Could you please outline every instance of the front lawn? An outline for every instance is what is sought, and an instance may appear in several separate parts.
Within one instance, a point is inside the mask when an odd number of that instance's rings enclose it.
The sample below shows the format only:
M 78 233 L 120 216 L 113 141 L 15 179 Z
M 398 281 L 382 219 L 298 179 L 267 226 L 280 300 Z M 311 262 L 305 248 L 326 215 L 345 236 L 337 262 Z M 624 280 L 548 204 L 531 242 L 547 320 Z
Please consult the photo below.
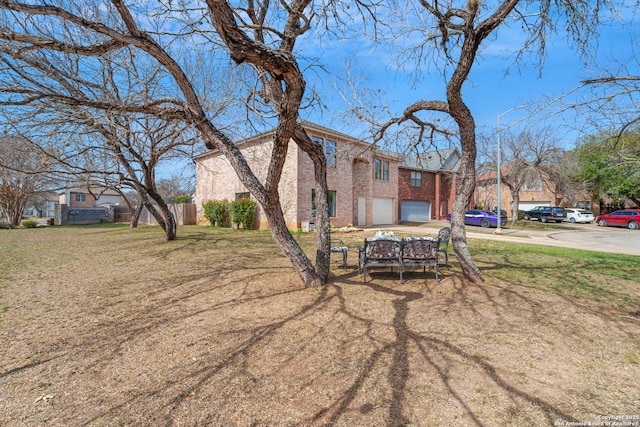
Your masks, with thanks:
M 179 240 L 167 243 L 158 227 L 125 228 L 101 225 L 0 231 L 0 425 L 15 425 L 338 426 L 535 426 L 603 421 L 603 417 L 639 415 L 640 323 L 639 257 L 471 239 L 468 243 L 486 280 L 481 286 L 466 283 L 452 255 L 450 269 L 441 268 L 441 282 L 436 284 L 432 272 L 410 271 L 400 286 L 397 273 L 375 269 L 366 284 L 357 270 L 357 246 L 369 232 L 345 233 L 339 237 L 350 247 L 348 272 L 341 270 L 341 257 L 332 258 L 331 281 L 323 288 L 303 289 L 288 261 L 275 246 L 268 232 L 192 226 L 178 227 Z M 315 235 L 295 234 L 308 254 L 314 254 Z M 419 228 L 421 233 L 436 235 L 438 229 Z

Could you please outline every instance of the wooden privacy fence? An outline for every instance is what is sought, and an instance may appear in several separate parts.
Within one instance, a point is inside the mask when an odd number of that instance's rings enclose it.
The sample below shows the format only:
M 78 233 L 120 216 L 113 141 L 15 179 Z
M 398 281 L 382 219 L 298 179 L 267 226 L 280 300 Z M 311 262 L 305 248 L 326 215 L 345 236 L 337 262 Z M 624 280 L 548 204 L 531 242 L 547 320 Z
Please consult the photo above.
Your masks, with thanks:
M 197 212 L 195 204 L 186 203 L 184 204 L 171 204 L 167 206 L 172 213 L 176 221 L 177 225 L 193 225 L 197 224 Z M 130 222 L 132 213 L 127 206 L 115 206 L 114 221 L 116 222 Z M 142 212 L 139 219 L 139 223 L 150 225 L 158 225 L 157 221 L 145 207 Z
M 130 222 L 132 213 L 127 206 L 93 207 L 94 208 L 82 207 L 71 207 L 64 204 L 56 206 L 55 219 L 55 225 L 73 225 L 88 224 L 108 222 Z M 197 224 L 197 212 L 195 204 L 170 204 L 168 206 L 175 218 L 177 225 L 193 225 Z M 155 219 L 146 208 L 144 208 L 139 219 L 139 223 L 150 225 L 158 225 Z
M 132 213 L 126 204 L 125 206 L 115 206 L 114 209 L 114 222 L 118 222 L 116 223 L 123 222 L 130 222 L 132 214 Z

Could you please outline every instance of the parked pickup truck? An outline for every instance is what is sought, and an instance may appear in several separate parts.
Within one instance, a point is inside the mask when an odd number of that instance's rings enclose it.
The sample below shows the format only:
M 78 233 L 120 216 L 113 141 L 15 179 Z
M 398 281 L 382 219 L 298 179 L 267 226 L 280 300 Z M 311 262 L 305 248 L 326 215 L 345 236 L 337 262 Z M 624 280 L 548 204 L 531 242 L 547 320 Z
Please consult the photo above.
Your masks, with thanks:
M 530 210 L 523 212 L 522 217 L 524 220 L 528 220 L 537 219 L 544 223 L 551 221 L 559 223 L 566 219 L 566 212 L 564 208 L 558 207 L 542 206 L 538 206 Z

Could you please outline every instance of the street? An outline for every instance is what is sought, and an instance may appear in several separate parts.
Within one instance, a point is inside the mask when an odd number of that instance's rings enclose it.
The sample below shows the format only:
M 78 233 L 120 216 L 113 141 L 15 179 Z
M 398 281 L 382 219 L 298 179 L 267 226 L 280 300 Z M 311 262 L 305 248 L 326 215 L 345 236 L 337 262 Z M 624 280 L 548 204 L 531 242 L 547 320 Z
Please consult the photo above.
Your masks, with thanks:
M 552 230 L 538 231 L 511 230 L 506 227 L 502 236 L 498 236 L 493 233 L 484 237 L 526 243 L 539 244 L 605 252 L 635 255 L 640 256 L 640 232 L 636 230 L 630 230 L 625 228 L 609 227 L 599 227 L 594 224 L 576 224 L 562 223 L 563 228 L 558 227 L 557 231 Z M 482 233 L 474 232 L 474 227 L 467 226 L 468 237 L 481 237 Z
M 558 230 L 528 230 L 510 229 L 508 225 L 502 230 L 503 234 L 499 235 L 495 234 L 495 229 L 488 229 L 472 226 L 466 226 L 467 238 L 481 238 L 506 241 L 527 244 L 537 244 L 562 247 L 633 255 L 640 256 L 640 230 L 630 230 L 625 228 L 609 227 L 599 227 L 594 224 L 576 224 L 564 223 L 558 225 Z M 385 230 L 401 230 L 405 232 L 415 232 L 419 230 L 422 235 L 425 229 L 421 227 L 398 225 L 400 226 L 384 226 Z M 451 224 L 446 221 L 432 221 L 428 224 L 433 227 L 445 227 Z

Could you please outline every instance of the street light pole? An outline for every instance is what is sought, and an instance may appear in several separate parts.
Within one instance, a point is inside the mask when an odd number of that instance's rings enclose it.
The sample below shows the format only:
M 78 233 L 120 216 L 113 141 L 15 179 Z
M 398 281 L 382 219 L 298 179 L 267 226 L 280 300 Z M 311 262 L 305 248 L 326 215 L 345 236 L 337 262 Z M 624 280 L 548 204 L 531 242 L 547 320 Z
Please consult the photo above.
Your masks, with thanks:
M 513 107 L 500 114 L 498 114 L 497 119 L 497 208 L 496 212 L 497 220 L 497 224 L 495 234 L 502 234 L 501 219 L 501 159 L 500 120 L 501 117 L 514 110 L 525 107 L 525 105 L 521 105 L 519 106 Z

